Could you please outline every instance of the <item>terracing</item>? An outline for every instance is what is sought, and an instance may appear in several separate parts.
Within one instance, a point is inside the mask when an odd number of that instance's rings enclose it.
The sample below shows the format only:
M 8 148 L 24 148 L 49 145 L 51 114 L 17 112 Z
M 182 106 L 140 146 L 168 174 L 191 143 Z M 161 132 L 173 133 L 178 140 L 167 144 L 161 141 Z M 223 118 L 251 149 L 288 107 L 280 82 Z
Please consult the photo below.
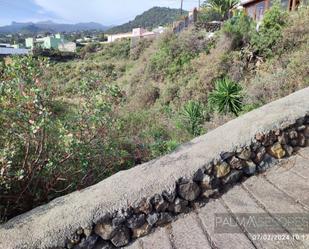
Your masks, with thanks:
M 300 231 L 282 222 L 280 215 L 284 213 L 302 215 L 308 225 L 309 199 L 309 186 L 308 182 L 309 172 L 308 152 L 309 128 L 309 87 L 287 97 L 271 103 L 238 118 L 214 130 L 183 145 L 171 154 L 126 171 L 120 172 L 96 185 L 60 198 L 13 219 L 0 227 L 0 249 L 69 248 L 78 249 L 82 248 L 93 249 L 112 248 L 116 247 L 178 249 L 207 248 L 309 248 L 308 229 Z M 264 230 L 252 231 L 249 227 L 236 223 L 239 214 L 247 214 L 261 215 L 276 227 L 272 234 Z M 233 230 L 223 233 L 214 229 L 215 219 L 220 214 L 225 214 L 236 222 Z M 257 237 L 261 235 L 273 235 L 271 237 Z

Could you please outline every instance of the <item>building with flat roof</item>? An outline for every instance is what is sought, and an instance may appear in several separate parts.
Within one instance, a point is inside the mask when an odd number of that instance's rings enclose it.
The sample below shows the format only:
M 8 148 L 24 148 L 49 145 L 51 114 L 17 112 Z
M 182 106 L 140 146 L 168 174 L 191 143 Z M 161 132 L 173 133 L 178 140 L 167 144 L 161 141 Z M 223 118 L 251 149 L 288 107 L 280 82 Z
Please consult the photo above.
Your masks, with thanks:
M 0 47 L 0 57 L 3 57 L 11 55 L 26 55 L 30 53 L 30 50 L 28 49 L 17 48 L 7 47 Z
M 60 51 L 64 50 L 67 52 L 75 52 L 76 50 L 76 43 L 72 44 L 72 42 L 69 42 L 65 40 L 63 35 L 59 34 L 56 34 L 56 35 L 39 38 L 26 38 L 25 41 L 26 48 L 32 49 L 36 48 L 49 49 L 59 49 Z

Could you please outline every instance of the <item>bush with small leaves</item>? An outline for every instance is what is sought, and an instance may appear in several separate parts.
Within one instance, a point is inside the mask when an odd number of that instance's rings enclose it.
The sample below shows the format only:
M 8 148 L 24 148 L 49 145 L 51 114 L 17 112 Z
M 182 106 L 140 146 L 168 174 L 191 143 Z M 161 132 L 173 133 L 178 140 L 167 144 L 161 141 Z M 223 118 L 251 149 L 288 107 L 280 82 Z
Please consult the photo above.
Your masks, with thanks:
M 269 57 L 277 53 L 272 50 L 282 38 L 283 27 L 284 28 L 287 22 L 287 15 L 286 11 L 283 11 L 279 4 L 275 4 L 270 10 L 266 11 L 265 15 L 259 28 L 258 32 L 254 32 L 250 40 L 250 43 L 253 49 L 254 53 L 260 56 L 265 57 Z

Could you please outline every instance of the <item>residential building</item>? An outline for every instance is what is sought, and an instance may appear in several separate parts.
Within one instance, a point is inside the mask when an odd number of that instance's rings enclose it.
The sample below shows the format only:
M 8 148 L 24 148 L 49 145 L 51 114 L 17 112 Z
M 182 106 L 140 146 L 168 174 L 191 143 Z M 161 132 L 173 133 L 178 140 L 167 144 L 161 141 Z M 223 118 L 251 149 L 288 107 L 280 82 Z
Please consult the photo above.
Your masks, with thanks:
M 76 52 L 76 43 L 72 42 L 68 42 L 64 43 L 60 43 L 58 46 L 58 49 L 62 52 Z
M 28 49 L 19 48 L 7 47 L 1 47 L 0 45 L 0 57 L 3 57 L 11 55 L 26 55 L 30 53 L 30 50 Z
M 52 49 L 66 50 L 68 52 L 75 52 L 76 50 L 76 43 L 75 46 L 70 42 L 66 41 L 63 36 L 64 35 L 58 34 L 55 35 L 39 38 L 26 38 L 25 42 L 26 46 L 26 48 L 33 49 L 35 48 Z
M 263 17 L 266 10 L 270 8 L 275 1 L 276 0 L 243 0 L 240 5 L 244 8 L 246 14 L 251 17 L 255 20 L 258 21 L 262 20 Z M 289 11 L 296 10 L 300 4 L 300 0 L 280 0 L 282 8 L 285 9 Z
M 109 35 L 107 36 L 108 40 L 107 38 L 107 43 L 110 43 L 120 39 L 129 38 L 133 37 L 132 36 L 132 32 L 128 32 L 130 33 L 122 33 Z

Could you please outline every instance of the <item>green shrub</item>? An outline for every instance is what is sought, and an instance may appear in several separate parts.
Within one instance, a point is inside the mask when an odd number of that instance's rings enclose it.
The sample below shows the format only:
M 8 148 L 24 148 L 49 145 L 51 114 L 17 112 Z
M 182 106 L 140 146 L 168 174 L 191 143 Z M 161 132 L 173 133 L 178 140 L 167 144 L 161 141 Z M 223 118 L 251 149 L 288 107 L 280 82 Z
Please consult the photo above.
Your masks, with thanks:
M 4 72 L 0 76 L 0 121 L 1 125 L 0 134 L 0 216 L 10 217 L 61 195 L 96 182 L 101 178 L 93 175 L 103 175 L 112 161 L 114 166 L 123 159 L 113 157 L 113 153 L 104 153 L 104 151 L 119 151 L 119 146 L 114 146 L 117 140 L 112 139 L 109 131 L 113 131 L 116 117 L 115 112 L 117 106 L 121 104 L 122 94 L 119 87 L 111 85 L 107 86 L 97 82 L 85 82 L 83 87 L 88 88 L 80 92 L 77 108 L 71 110 L 69 114 L 62 113 L 65 108 L 61 110 L 57 106 L 59 102 L 51 84 L 42 81 L 42 75 L 48 66 L 47 62 L 41 59 L 37 60 L 29 56 L 13 58 L 12 62 L 4 68 Z M 99 85 L 91 89 L 87 87 L 93 84 Z M 64 100 L 63 105 L 69 105 Z M 56 115 L 60 111 L 61 115 Z
M 188 30 L 178 35 L 171 33 L 165 34 L 159 43 L 157 51 L 150 57 L 148 68 L 148 72 L 151 76 L 155 80 L 168 78 L 173 79 L 178 76 L 179 72 L 180 74 L 184 68 L 189 65 L 192 59 L 198 56 L 200 52 L 207 52 L 210 45 L 211 41 L 207 40 L 205 34 Z
M 218 111 L 220 113 L 227 113 L 229 112 L 235 114 L 237 117 L 243 107 L 243 100 L 242 87 L 238 84 L 234 82 L 227 78 L 223 78 L 216 81 L 215 85 L 215 89 L 210 93 L 209 94 L 209 103 L 211 107 Z
M 132 60 L 136 60 L 140 58 L 140 57 L 143 53 L 153 42 L 153 40 L 151 39 L 141 39 L 132 47 L 131 48 L 130 53 L 130 57 Z
M 254 33 L 251 38 L 250 43 L 255 53 L 260 56 L 266 57 L 274 55 L 273 49 L 282 37 L 282 32 L 287 22 L 287 13 L 281 9 L 281 8 L 278 4 L 271 6 L 270 10 L 266 11 L 261 24 L 257 32 Z
M 233 47 L 238 48 L 243 46 L 244 45 L 249 43 L 252 34 L 255 28 L 255 24 L 252 19 L 248 16 L 242 12 L 238 14 L 239 15 L 233 17 L 224 23 L 222 30 L 225 34 L 233 39 Z

